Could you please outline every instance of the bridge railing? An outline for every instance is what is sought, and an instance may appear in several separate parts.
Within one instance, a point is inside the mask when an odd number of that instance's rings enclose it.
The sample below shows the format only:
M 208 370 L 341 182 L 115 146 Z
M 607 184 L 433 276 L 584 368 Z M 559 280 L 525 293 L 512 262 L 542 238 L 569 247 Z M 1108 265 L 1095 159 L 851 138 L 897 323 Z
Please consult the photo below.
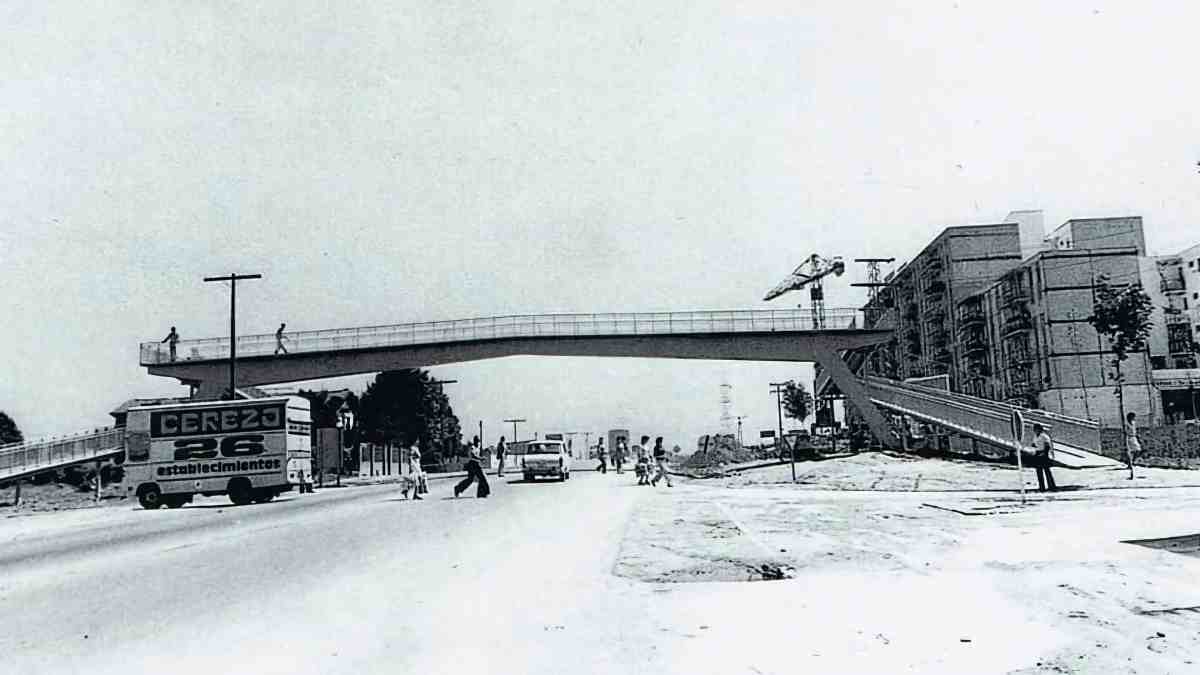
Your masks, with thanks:
M 748 332 L 816 330 L 810 310 L 789 309 L 785 310 L 736 310 L 630 313 L 587 313 L 520 315 L 285 333 L 284 349 L 291 354 L 508 338 Z M 145 342 L 140 345 L 140 363 L 146 365 L 225 359 L 229 358 L 229 338 L 179 340 L 173 360 L 169 345 L 158 342 Z M 279 351 L 274 334 L 238 336 L 237 353 L 239 357 L 270 356 Z M 864 326 L 860 309 L 828 309 L 825 315 L 824 330 L 840 330 Z
M 4 445 L 0 446 L 0 479 L 40 469 L 47 469 L 79 462 L 113 453 L 124 447 L 124 429 L 116 428 L 72 435 Z

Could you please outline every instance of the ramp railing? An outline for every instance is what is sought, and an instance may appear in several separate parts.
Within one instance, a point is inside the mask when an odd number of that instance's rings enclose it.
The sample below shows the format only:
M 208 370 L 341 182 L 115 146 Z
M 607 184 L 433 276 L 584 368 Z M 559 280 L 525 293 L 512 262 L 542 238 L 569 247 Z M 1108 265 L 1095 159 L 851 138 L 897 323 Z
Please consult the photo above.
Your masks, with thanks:
M 4 445 L 0 446 L 0 480 L 15 478 L 47 470 L 65 467 L 74 464 L 106 458 L 124 451 L 124 429 L 115 428 L 72 435 Z
M 508 338 L 710 333 L 736 333 L 816 330 L 810 311 L 790 310 L 733 310 L 627 313 L 581 313 L 504 316 L 327 330 L 287 332 L 281 350 L 274 334 L 239 336 L 237 340 L 238 357 L 283 355 L 283 349 L 292 354 Z M 230 351 L 228 337 L 177 341 L 173 359 L 169 345 L 161 342 L 145 342 L 140 344 L 140 363 L 145 366 L 179 362 L 227 359 Z M 863 325 L 860 309 L 828 309 L 823 330 L 847 330 Z
M 1011 433 L 1011 412 L 1019 408 L 1001 402 L 874 377 L 865 377 L 863 381 L 872 400 L 881 407 L 941 426 L 988 443 L 1013 450 L 1027 448 L 1032 438 L 1032 425 L 1038 423 L 1046 429 L 1055 444 L 1056 459 L 1061 452 L 1060 463 L 1070 466 L 1115 465 L 1115 461 L 1097 455 L 1100 447 L 1100 428 L 1097 422 L 1060 415 L 1047 411 L 1020 408 L 1024 422 L 1021 443 L 1014 442 Z

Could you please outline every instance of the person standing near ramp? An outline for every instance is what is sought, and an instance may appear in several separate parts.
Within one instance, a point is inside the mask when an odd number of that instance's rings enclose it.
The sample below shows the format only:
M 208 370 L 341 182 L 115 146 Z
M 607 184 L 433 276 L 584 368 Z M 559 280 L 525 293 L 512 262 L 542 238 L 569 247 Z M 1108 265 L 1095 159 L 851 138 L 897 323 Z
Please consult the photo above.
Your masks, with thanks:
M 1039 491 L 1056 491 L 1057 488 L 1050 469 L 1053 456 L 1053 444 L 1049 436 L 1040 424 L 1035 423 L 1031 426 L 1034 434 L 1034 465 L 1039 486 Z

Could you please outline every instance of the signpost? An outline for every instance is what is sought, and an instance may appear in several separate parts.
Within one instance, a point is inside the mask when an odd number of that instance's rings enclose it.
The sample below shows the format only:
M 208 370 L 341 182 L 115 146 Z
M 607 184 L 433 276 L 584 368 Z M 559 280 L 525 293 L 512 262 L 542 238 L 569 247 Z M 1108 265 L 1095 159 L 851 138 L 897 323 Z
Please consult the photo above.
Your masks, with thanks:
M 1016 452 L 1021 498 L 1023 505 L 1026 500 L 1023 475 L 1023 469 L 1022 450 L 1024 419 L 1020 409 L 1014 409 L 1011 414 L 1010 419 L 1011 431 L 1016 448 Z

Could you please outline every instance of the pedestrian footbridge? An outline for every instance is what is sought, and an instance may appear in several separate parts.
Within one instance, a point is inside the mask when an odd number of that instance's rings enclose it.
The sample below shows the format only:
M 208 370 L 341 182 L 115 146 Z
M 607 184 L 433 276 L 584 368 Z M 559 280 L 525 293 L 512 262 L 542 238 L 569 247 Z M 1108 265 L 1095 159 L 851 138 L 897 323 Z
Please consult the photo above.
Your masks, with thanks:
M 814 327 L 811 312 L 796 310 L 733 310 L 637 313 L 583 313 L 504 316 L 287 333 L 282 352 L 274 334 L 239 336 L 236 344 L 237 386 L 254 386 L 521 355 L 630 357 L 770 361 L 806 361 L 820 363 L 852 401 L 858 401 L 873 432 L 882 438 L 889 436 L 882 415 L 862 397 L 863 390 L 837 354 L 885 342 L 891 332 L 864 328 L 859 309 L 829 309 L 823 327 Z M 196 387 L 199 396 L 218 396 L 228 387 L 230 346 L 228 337 L 178 341 L 173 352 L 169 346 L 156 341 L 141 344 L 140 361 L 150 374 L 171 377 Z

